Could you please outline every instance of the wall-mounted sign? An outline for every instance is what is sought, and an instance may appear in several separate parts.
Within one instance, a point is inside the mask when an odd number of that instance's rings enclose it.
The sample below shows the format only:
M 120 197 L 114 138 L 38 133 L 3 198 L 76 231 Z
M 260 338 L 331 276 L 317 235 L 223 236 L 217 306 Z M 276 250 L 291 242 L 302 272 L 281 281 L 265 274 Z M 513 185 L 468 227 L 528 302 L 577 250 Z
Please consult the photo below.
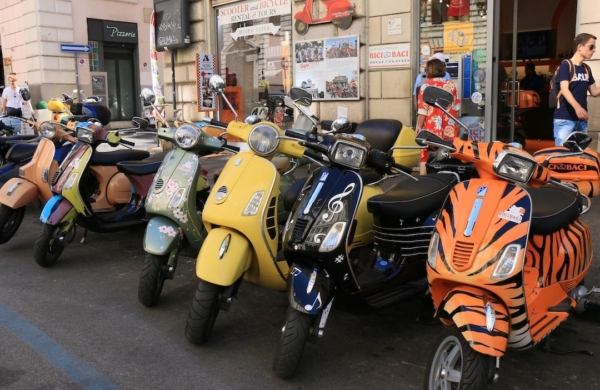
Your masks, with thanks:
M 215 109 L 215 95 L 209 92 L 208 85 L 210 77 L 214 74 L 215 70 L 214 56 L 212 54 L 204 53 L 198 53 L 196 56 L 196 80 L 197 102 L 197 111 L 209 111 Z
M 107 42 L 134 43 L 138 43 L 137 23 L 131 23 L 111 21 L 103 21 L 103 40 Z
M 231 33 L 232 40 L 236 40 L 241 37 L 256 35 L 268 34 L 275 35 L 279 30 L 281 26 L 276 26 L 272 23 L 267 23 L 245 27 L 241 27 Z
M 410 67 L 410 61 L 411 57 L 410 52 L 410 43 L 400 43 L 398 44 L 394 44 L 371 46 L 369 47 L 368 68 L 387 68 Z
M 396 17 L 392 18 L 387 19 L 387 35 L 401 35 L 402 33 L 402 18 L 400 17 Z
M 165 48 L 170 50 L 184 47 L 190 43 L 189 26 L 189 0 L 154 0 L 155 24 L 156 50 L 162 52 Z
M 291 0 L 260 0 L 258 1 L 239 3 L 229 6 L 219 8 L 218 15 L 218 24 L 221 25 L 236 23 L 263 18 L 267 18 L 279 15 L 289 14 L 291 9 Z
M 314 100 L 355 100 L 360 98 L 359 89 L 359 41 L 358 36 L 339 37 L 313 40 L 309 41 L 295 41 L 294 46 L 294 86 L 306 89 L 312 93 Z

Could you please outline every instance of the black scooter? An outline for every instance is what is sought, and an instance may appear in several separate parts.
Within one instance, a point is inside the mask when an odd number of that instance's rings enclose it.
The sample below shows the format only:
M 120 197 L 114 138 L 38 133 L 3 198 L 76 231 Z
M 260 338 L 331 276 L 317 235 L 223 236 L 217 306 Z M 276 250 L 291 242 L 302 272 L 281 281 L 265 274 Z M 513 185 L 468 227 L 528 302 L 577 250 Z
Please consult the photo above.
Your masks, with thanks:
M 286 260 L 291 261 L 289 287 L 290 304 L 272 367 L 279 377 L 288 378 L 294 374 L 300 361 L 306 341 L 311 335 L 322 337 L 334 299 L 339 294 L 356 297 L 376 308 L 426 293 L 427 285 L 425 264 L 428 247 L 438 212 L 449 191 L 457 181 L 457 174 L 439 174 L 415 177 L 407 173 L 411 169 L 395 164 L 389 154 L 373 148 L 368 143 L 353 135 L 338 134 L 326 147 L 321 143 L 305 142 L 308 154 L 324 164 L 308 178 L 292 211 L 284 231 L 283 246 Z M 403 170 L 404 176 L 381 176 Z

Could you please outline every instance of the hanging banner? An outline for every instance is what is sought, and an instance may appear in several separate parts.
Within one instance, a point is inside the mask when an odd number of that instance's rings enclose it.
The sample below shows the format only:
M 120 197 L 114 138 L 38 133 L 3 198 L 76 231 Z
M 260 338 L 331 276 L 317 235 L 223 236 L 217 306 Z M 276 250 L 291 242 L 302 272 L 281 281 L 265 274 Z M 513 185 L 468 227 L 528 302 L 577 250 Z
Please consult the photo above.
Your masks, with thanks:
M 157 97 L 164 97 L 160 80 L 158 58 L 158 53 L 156 49 L 155 40 L 155 26 L 156 20 L 154 11 L 151 16 L 150 31 L 149 39 L 150 45 L 150 63 L 152 83 L 152 88 L 154 95 Z
M 208 111 L 215 110 L 215 96 L 209 90 L 208 85 L 210 78 L 215 72 L 215 66 L 214 57 L 212 54 L 204 53 L 196 53 L 196 81 L 197 103 L 197 111 Z
M 339 37 L 313 40 L 309 41 L 295 41 L 294 46 L 294 86 L 308 90 L 312 95 L 314 100 L 356 100 L 360 99 L 359 88 L 359 75 L 360 71 L 359 60 L 359 36 L 345 36 Z
M 469 22 L 446 22 L 444 25 L 444 31 L 443 35 L 444 43 L 443 53 L 458 53 L 473 52 L 473 23 Z

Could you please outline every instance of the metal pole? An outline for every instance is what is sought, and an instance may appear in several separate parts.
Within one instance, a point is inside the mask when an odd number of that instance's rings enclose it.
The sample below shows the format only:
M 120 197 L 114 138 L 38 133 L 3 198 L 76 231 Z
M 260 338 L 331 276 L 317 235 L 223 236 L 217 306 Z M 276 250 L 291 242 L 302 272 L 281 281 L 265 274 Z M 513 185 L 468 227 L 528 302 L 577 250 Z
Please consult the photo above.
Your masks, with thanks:
M 176 96 L 175 74 L 175 53 L 172 49 L 171 54 L 171 60 L 172 80 L 172 89 L 173 87 L 172 93 L 173 103 L 173 107 L 174 111 L 177 107 Z
M 77 96 L 78 102 L 81 102 L 81 92 L 80 88 L 79 75 L 77 57 L 77 53 L 73 53 L 74 57 L 75 65 L 75 72 L 76 80 Z

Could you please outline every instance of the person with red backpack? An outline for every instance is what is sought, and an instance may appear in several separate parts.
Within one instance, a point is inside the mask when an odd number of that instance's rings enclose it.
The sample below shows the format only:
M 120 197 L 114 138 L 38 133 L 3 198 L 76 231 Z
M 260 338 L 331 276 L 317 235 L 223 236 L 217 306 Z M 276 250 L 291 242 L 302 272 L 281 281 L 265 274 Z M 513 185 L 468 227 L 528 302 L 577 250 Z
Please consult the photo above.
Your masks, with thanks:
M 578 131 L 587 131 L 589 116 L 587 110 L 587 91 L 593 96 L 600 96 L 600 87 L 596 85 L 590 67 L 583 62 L 592 58 L 596 47 L 596 37 L 587 33 L 582 33 L 575 36 L 574 43 L 575 53 L 570 59 L 562 61 L 556 73 L 553 88 L 557 89 L 557 104 L 554 113 L 554 136 L 556 145 L 560 146 L 571 132 Z

